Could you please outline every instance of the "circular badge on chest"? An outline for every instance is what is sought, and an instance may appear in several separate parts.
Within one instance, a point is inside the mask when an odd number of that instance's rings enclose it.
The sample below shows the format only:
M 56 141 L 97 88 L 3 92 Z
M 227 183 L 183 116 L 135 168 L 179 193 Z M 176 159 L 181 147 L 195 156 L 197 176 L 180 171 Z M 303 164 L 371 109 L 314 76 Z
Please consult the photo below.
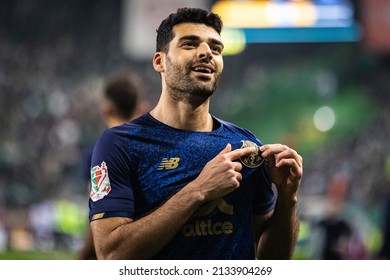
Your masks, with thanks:
M 263 163 L 264 160 L 265 159 L 261 157 L 260 147 L 255 143 L 251 141 L 247 140 L 241 140 L 242 144 L 241 148 L 252 147 L 256 147 L 256 151 L 253 153 L 244 157 L 242 157 L 240 158 L 240 162 L 245 166 L 249 168 L 255 168 L 259 166 Z

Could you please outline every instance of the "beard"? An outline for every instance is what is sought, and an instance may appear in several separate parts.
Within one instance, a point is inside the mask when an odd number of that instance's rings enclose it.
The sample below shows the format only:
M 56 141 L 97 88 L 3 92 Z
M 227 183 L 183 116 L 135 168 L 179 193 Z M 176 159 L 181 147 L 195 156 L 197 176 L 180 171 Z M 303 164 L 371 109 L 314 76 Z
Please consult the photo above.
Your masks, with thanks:
M 202 103 L 206 100 L 213 94 L 217 87 L 218 81 L 220 77 L 221 73 L 216 66 L 212 78 L 197 78 L 192 75 L 192 67 L 194 63 L 191 62 L 184 66 L 181 66 L 173 63 L 169 56 L 167 56 L 166 73 L 166 81 L 167 89 L 169 94 L 174 100 L 187 102 L 192 104 L 196 103 L 197 104 Z

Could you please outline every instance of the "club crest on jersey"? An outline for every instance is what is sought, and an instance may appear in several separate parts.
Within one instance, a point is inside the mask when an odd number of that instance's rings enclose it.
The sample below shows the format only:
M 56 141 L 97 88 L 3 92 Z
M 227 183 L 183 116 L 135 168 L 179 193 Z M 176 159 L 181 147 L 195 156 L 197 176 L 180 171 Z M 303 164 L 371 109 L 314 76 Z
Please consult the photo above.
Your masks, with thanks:
M 259 166 L 263 163 L 264 159 L 265 158 L 261 157 L 261 153 L 258 145 L 255 143 L 251 141 L 247 140 L 241 140 L 242 144 L 241 148 L 251 147 L 255 147 L 258 149 L 253 153 L 244 157 L 240 157 L 240 162 L 245 166 L 249 168 L 255 168 Z
M 108 171 L 106 163 L 103 161 L 100 166 L 95 166 L 91 168 L 91 182 L 92 184 L 90 193 L 90 197 L 94 202 L 99 200 L 101 199 L 109 193 L 111 189 L 110 181 L 108 175 Z

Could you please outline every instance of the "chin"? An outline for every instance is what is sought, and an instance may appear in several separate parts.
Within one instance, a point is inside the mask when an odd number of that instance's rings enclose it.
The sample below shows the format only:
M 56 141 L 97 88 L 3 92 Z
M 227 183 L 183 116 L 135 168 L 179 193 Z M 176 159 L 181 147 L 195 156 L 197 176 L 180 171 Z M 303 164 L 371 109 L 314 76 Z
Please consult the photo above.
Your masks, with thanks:
M 214 93 L 215 89 L 216 88 L 206 88 L 202 87 L 204 88 L 198 88 L 193 90 L 192 93 L 194 95 L 200 97 L 207 98 L 209 97 Z

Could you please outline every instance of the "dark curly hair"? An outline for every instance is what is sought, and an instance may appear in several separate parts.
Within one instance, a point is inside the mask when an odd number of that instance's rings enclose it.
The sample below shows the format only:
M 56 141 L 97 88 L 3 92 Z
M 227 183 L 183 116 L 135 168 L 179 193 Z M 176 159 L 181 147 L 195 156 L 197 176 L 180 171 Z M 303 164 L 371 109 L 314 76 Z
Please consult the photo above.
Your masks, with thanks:
M 174 36 L 172 30 L 175 25 L 182 23 L 201 23 L 213 28 L 220 34 L 222 29 L 223 23 L 219 15 L 200 8 L 190 8 L 186 7 L 184 8 L 179 8 L 176 13 L 171 14 L 165 19 L 161 23 L 157 30 L 156 47 L 156 52 L 160 51 L 164 52 L 168 52 L 169 44 Z

